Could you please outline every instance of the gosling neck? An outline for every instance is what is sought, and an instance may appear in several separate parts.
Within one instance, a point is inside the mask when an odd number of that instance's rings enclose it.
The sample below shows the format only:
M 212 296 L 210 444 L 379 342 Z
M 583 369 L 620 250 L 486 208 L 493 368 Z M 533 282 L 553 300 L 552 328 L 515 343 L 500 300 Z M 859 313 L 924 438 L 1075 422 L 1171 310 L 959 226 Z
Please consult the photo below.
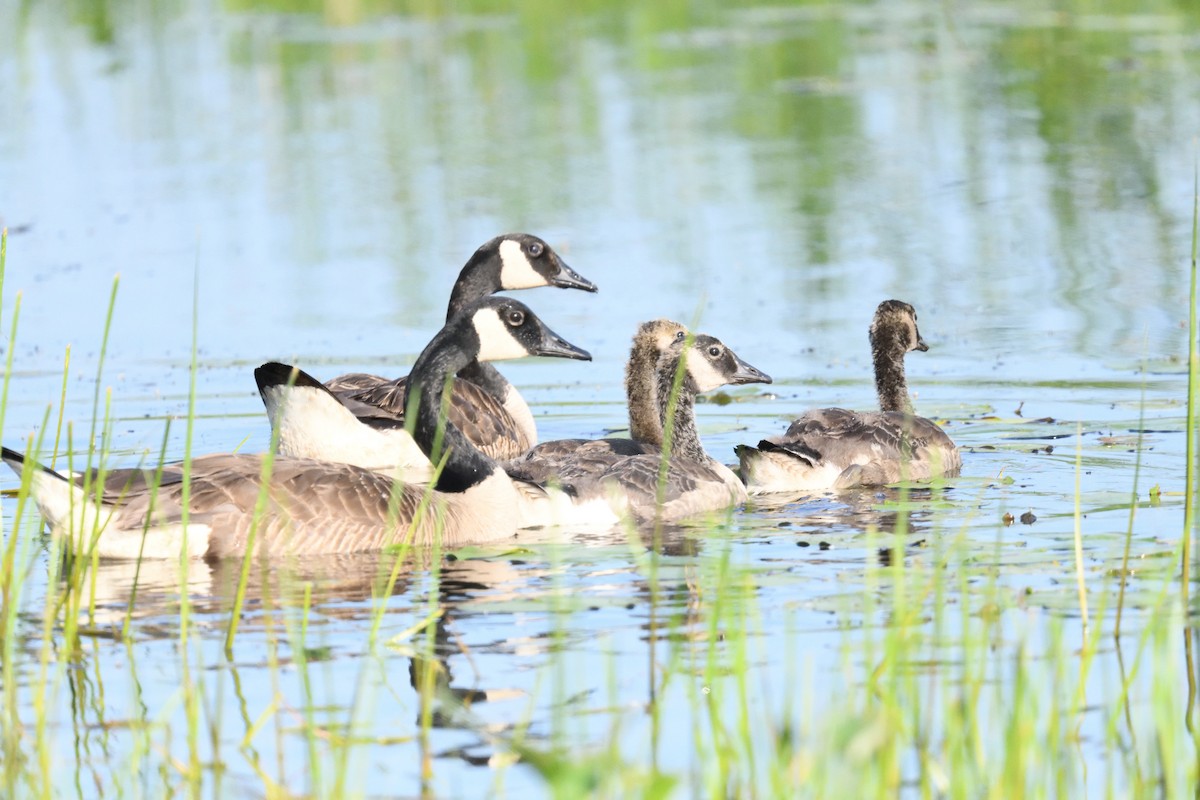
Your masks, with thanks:
M 696 426 L 694 405 L 696 396 L 695 385 L 686 372 L 674 402 L 674 415 L 671 424 L 671 457 L 706 462 L 709 458 L 702 445 Z M 663 368 L 658 371 L 658 384 L 657 391 L 659 407 L 660 430 L 665 432 L 672 403 L 672 389 L 680 358 L 674 358 L 663 363 Z
M 883 342 L 872 341 L 872 351 L 876 389 L 881 410 L 885 412 L 900 412 L 912 414 L 914 410 L 907 388 L 904 361 L 905 352 L 901 349 Z
M 657 349 L 652 341 L 635 340 L 626 366 L 625 383 L 631 438 L 635 441 L 661 448 L 663 441 L 663 429 L 659 408 L 656 371 L 658 356 Z

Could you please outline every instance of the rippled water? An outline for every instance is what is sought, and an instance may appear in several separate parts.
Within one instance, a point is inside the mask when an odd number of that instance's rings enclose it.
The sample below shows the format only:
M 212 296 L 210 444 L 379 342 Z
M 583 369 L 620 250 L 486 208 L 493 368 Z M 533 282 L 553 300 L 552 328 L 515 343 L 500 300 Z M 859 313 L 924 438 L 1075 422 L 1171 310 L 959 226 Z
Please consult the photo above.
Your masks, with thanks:
M 704 786 L 695 731 L 723 715 L 683 680 L 659 682 L 663 659 L 707 680 L 700 644 L 737 618 L 752 632 L 743 705 L 766 728 L 787 688 L 818 721 L 837 717 L 842 696 L 868 683 L 871 640 L 892 589 L 873 567 L 894 525 L 907 525 L 905 561 L 918 576 L 961 554 L 962 589 L 947 603 L 971 617 L 999 596 L 998 663 L 1026 649 L 1055 664 L 1055 635 L 1075 644 L 1082 634 L 1074 571 L 1075 479 L 1092 613 L 1111 614 L 1136 465 L 1140 461 L 1126 644 L 1130 648 L 1169 575 L 1183 527 L 1188 272 L 1200 97 L 1200 19 L 1188 3 L 1153 2 L 1106 14 L 1083 2 L 1049 13 L 1036 3 L 691 4 L 458 4 L 455 10 L 404 2 L 110 2 L 0 7 L 0 89 L 9 110 L 0 129 L 0 221 L 10 232 L 2 321 L 5 335 L 21 298 L 3 440 L 14 446 L 57 414 L 66 347 L 72 360 L 65 409 L 78 448 L 90 427 L 100 344 L 114 274 L 121 277 L 102 381 L 116 418 L 107 446 L 130 463 L 160 447 L 169 416 L 168 456 L 183 457 L 195 304 L 198 358 L 195 451 L 263 450 L 270 436 L 250 372 L 264 359 L 292 360 L 322 377 L 359 369 L 403 373 L 440 322 L 456 271 L 479 243 L 505 230 L 538 232 L 602 292 L 531 291 L 521 296 L 554 328 L 595 355 L 594 364 L 531 360 L 503 367 L 535 408 L 542 438 L 601 434 L 625 423 L 619 376 L 637 322 L 671 315 L 717 336 L 776 379 L 770 394 L 738 390 L 736 403 L 698 407 L 709 452 L 732 461 L 732 445 L 778 431 L 799 411 L 815 405 L 873 406 L 865 328 L 878 301 L 895 296 L 916 304 L 930 351 L 908 359 L 918 410 L 941 421 L 965 450 L 963 476 L 932 492 L 883 492 L 747 509 L 722 530 L 691 529 L 646 549 L 622 538 L 529 544 L 528 552 L 453 560 L 437 576 L 420 567 L 399 577 L 379 630 L 385 641 L 442 607 L 436 634 L 369 649 L 377 559 L 298 564 L 294 572 L 314 586 L 305 642 L 312 664 L 297 668 L 299 584 L 277 586 L 283 612 L 255 589 L 232 664 L 220 653 L 233 567 L 197 565 L 188 584 L 202 645 L 185 659 L 201 674 L 218 719 L 224 787 L 254 796 L 264 791 L 259 769 L 296 793 L 311 787 L 308 742 L 299 730 L 307 690 L 335 729 L 353 715 L 365 745 L 351 755 L 348 788 L 375 794 L 521 795 L 544 785 L 532 768 L 500 769 L 496 735 L 608 747 Z M 133 644 L 86 639 L 51 716 L 67 794 L 91 795 L 112 781 L 156 795 L 172 779 L 128 772 L 147 749 L 123 719 L 181 719 L 176 574 L 143 568 Z M 1087 795 L 1128 779 L 1130 765 L 1102 757 L 1123 668 L 1110 641 L 1089 673 L 1074 779 Z M 125 564 L 99 567 L 97 628 L 123 615 L 133 577 Z M 441 694 L 431 741 L 420 739 L 415 684 L 439 663 L 450 694 Z M 31 671 L 47 587 L 45 555 L 35 556 L 24 600 Z M 926 624 L 930 663 L 954 663 L 961 641 Z M 156 746 L 181 753 L 185 736 L 174 722 L 154 731 Z M 1141 699 L 1164 672 L 1142 671 L 1132 685 Z M 1172 643 L 1170 680 L 1183 680 L 1183 647 Z M 1005 527 L 1002 516 L 1031 511 L 1037 521 Z M 716 588 L 736 611 L 713 611 Z

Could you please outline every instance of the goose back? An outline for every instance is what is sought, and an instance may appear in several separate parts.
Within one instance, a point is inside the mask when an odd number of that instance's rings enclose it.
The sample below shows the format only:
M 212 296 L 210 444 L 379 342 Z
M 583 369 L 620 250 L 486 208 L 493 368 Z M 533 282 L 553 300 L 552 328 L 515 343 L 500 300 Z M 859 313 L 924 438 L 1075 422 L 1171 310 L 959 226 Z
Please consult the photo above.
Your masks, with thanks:
M 784 434 L 762 440 L 756 448 L 738 447 L 737 452 L 751 491 L 762 493 L 803 491 L 838 490 L 955 475 L 961 470 L 961 455 L 951 439 L 936 423 L 921 417 L 900 412 L 855 412 L 837 407 L 811 412 L 795 420 Z

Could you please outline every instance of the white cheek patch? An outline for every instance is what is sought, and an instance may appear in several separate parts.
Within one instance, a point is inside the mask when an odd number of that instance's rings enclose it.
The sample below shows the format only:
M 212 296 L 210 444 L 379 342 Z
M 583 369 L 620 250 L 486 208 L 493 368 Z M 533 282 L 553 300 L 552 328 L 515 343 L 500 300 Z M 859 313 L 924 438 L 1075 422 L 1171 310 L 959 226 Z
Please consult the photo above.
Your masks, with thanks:
M 718 371 L 704 355 L 694 351 L 688 354 L 687 365 L 689 374 L 697 386 L 700 393 L 706 392 L 724 385 L 727 381 L 727 377 Z
M 502 290 L 512 290 L 539 287 L 548 285 L 547 280 L 534 269 L 519 242 L 509 239 L 502 242 L 499 248 L 502 263 L 500 279 Z
M 480 342 L 480 350 L 477 357 L 479 361 L 494 361 L 521 358 L 531 355 L 527 348 L 514 337 L 510 329 L 501 319 L 498 312 L 492 308 L 483 308 L 476 312 L 472 321 Z

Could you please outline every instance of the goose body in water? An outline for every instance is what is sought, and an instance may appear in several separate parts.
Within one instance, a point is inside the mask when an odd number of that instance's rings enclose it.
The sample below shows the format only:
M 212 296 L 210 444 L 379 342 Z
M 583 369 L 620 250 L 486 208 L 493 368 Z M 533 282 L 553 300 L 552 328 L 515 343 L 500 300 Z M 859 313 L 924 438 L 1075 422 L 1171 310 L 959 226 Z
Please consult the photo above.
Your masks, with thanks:
M 284 455 L 353 464 L 412 481 L 428 481 L 433 469 L 404 428 L 406 376 L 394 379 L 361 373 L 346 374 L 328 381 L 325 393 L 310 381 L 292 386 L 269 367 L 254 371 L 259 391 L 272 423 L 278 431 L 279 451 Z M 492 365 L 474 359 L 460 370 L 450 399 L 449 418 L 488 457 L 502 460 L 517 457 L 536 443 L 537 434 L 532 412 L 520 394 Z M 549 286 L 597 291 L 595 285 L 575 272 L 540 238 L 527 234 L 506 234 L 481 245 L 464 266 L 450 296 L 447 321 L 467 305 L 500 291 Z
M 614 522 L 627 516 L 640 523 L 653 520 L 672 521 L 725 509 L 746 500 L 746 488 L 728 467 L 706 454 L 697 431 L 694 406 L 697 395 L 728 384 L 771 383 L 771 377 L 741 359 L 717 338 L 698 334 L 691 343 L 671 344 L 660 357 L 655 372 L 655 396 L 659 432 L 670 448 L 664 464 L 663 445 L 622 457 L 606 449 L 599 454 L 588 451 L 587 445 L 552 463 L 548 497 L 525 505 L 524 526 Z M 548 479 L 543 465 L 510 465 L 509 474 L 541 481 Z M 562 488 L 555 495 L 555 483 Z
M 100 558 L 176 558 L 185 544 L 188 556 L 215 558 L 245 554 L 254 528 L 257 553 L 271 555 L 363 552 L 406 540 L 422 546 L 440 539 L 447 547 L 509 538 L 517 529 L 521 499 L 536 487 L 519 486 L 492 460 L 477 449 L 443 412 L 443 393 L 455 374 L 472 361 L 509 359 L 537 355 L 589 360 L 590 355 L 554 334 L 524 304 L 510 298 L 490 298 L 464 308 L 434 338 L 414 363 L 408 392 L 415 392 L 413 437 L 426 455 L 444 463 L 435 481 L 427 486 L 403 485 L 386 476 L 355 466 L 279 456 L 268 466 L 261 455 L 221 454 L 196 457 L 190 464 L 190 492 L 185 515 L 183 463 L 156 469 L 120 469 L 90 475 L 89 482 L 102 478 L 103 486 L 84 494 L 84 476 L 65 476 L 30 462 L 21 454 L 4 447 L 3 458 L 17 473 L 30 469 L 31 492 L 43 516 L 57 533 L 71 532 L 72 549 L 88 552 L 93 535 Z
M 877 392 L 881 408 L 880 412 L 857 412 L 839 408 L 814 409 L 795 420 L 784 434 L 761 440 L 757 447 L 742 444 L 736 448 L 743 478 L 750 493 L 797 492 L 843 489 L 954 475 L 961 469 L 961 455 L 949 436 L 933 421 L 914 415 L 905 377 L 904 359 L 907 352 L 928 350 L 918 331 L 916 312 L 910 304 L 889 299 L 878 306 L 869 331 Z

